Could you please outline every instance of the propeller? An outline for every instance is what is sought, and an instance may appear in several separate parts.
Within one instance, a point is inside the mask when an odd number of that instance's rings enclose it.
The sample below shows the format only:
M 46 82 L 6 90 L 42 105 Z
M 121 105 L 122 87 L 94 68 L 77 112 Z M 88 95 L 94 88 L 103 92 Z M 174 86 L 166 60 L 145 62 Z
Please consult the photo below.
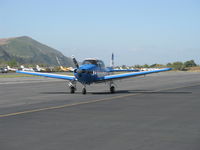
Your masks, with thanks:
M 79 65 L 77 61 L 73 55 L 72 58 L 73 62 L 77 69 L 79 68 Z

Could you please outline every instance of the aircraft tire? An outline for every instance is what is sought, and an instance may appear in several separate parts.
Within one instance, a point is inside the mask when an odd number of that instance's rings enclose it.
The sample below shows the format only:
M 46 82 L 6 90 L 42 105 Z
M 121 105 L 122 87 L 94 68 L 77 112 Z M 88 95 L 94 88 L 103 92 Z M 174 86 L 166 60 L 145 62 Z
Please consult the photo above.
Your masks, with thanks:
M 75 88 L 73 87 L 70 88 L 70 93 L 73 93 L 71 94 L 75 93 Z
M 115 93 L 115 87 L 113 86 L 110 87 L 110 92 L 113 93 Z
M 83 88 L 82 90 L 82 94 L 86 94 L 86 88 Z

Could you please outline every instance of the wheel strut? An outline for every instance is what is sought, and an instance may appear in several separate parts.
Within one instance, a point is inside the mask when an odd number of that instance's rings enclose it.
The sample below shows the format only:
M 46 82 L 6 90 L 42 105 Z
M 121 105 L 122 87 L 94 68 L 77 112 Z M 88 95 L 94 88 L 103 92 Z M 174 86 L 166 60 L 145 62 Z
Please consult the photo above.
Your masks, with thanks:
M 76 89 L 76 82 L 74 81 L 70 82 L 69 81 L 68 85 L 70 89 L 70 93 L 73 93 L 71 94 L 75 93 Z

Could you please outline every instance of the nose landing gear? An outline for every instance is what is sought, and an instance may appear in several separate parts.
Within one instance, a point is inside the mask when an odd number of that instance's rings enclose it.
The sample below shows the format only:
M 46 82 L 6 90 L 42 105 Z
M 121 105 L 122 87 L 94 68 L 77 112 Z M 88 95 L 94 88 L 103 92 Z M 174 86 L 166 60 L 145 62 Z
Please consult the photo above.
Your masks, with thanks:
M 86 94 L 87 93 L 86 88 L 83 88 L 82 90 L 82 94 Z
M 82 92 L 82 94 L 86 94 L 87 93 L 86 89 L 86 85 L 83 85 Z

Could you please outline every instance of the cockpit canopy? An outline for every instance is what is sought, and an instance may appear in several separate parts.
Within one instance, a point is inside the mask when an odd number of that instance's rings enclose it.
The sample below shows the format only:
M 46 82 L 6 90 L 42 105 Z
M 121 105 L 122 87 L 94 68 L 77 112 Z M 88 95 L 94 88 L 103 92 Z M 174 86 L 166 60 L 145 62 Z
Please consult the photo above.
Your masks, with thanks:
M 87 59 L 83 61 L 82 65 L 89 64 L 93 64 L 99 67 L 104 68 L 105 66 L 105 65 L 102 60 L 95 59 L 91 58 L 93 59 Z

